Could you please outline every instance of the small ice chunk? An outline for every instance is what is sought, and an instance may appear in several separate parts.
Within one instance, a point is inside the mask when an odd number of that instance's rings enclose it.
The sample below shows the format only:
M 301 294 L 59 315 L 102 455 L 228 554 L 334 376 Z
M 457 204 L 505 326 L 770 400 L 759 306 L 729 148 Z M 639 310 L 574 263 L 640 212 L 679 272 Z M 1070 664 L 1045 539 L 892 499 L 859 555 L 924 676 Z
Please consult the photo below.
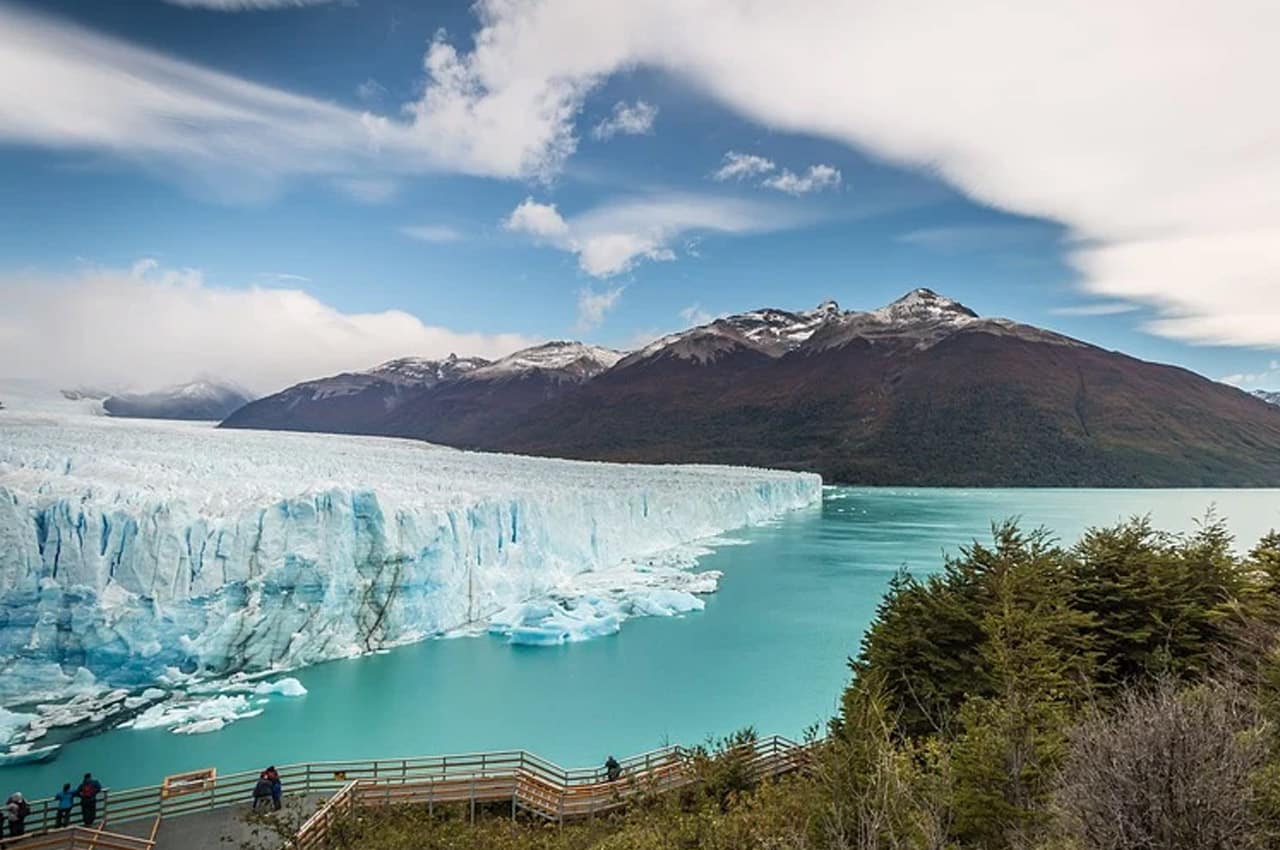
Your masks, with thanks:
M 261 682 L 254 688 L 253 693 L 260 696 L 277 695 L 289 697 L 298 697 L 305 696 L 308 692 L 298 679 L 293 677 L 287 677 L 274 682 Z
M 36 715 L 14 712 L 0 706 L 0 744 L 7 744 L 16 737 L 37 719 Z

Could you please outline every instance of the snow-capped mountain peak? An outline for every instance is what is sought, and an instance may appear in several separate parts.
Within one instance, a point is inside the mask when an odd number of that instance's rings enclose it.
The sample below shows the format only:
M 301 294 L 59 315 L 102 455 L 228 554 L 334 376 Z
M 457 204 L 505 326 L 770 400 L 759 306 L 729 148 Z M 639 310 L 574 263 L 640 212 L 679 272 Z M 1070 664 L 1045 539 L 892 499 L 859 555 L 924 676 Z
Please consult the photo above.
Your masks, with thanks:
M 706 324 L 662 337 L 626 358 L 622 365 L 627 366 L 661 356 L 701 363 L 714 362 L 726 353 L 743 348 L 751 349 L 775 358 L 796 349 L 813 335 L 823 324 L 840 315 L 840 308 L 834 300 L 827 300 L 811 311 L 795 312 L 774 308 L 765 308 L 718 318 Z
M 979 318 L 978 314 L 959 302 L 941 295 L 928 288 L 917 288 L 898 299 L 883 307 L 870 311 L 868 315 L 886 323 L 961 322 Z
M 495 380 L 535 372 L 550 373 L 568 380 L 586 380 L 611 368 L 625 356 L 624 352 L 574 341 L 553 341 L 519 351 L 499 360 L 470 372 L 467 377 L 477 380 Z
M 1260 399 L 1273 405 L 1280 406 L 1280 390 L 1268 390 L 1256 389 L 1250 393 Z
M 418 357 L 405 357 L 387 361 L 367 371 L 368 374 L 396 383 L 422 385 L 433 385 L 438 382 L 452 380 L 477 369 L 489 365 L 491 361 L 477 357 L 458 357 L 456 353 L 452 353 L 442 361 Z

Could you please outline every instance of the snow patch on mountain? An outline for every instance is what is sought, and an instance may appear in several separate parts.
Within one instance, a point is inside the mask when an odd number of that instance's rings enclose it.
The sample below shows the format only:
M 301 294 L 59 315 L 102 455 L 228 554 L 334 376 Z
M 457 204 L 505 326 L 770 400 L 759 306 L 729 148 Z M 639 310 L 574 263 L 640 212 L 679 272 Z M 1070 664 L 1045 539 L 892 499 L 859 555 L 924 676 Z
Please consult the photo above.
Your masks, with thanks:
M 572 381 L 587 380 L 613 367 L 625 356 L 624 352 L 574 341 L 554 341 L 518 351 L 493 363 L 474 370 L 465 377 L 474 380 L 499 380 L 536 372 L 545 374 L 561 380 Z
M 623 368 L 661 356 L 702 363 L 714 362 L 734 351 L 750 350 L 776 357 L 796 349 L 811 337 L 818 328 L 839 314 L 839 308 L 835 301 L 825 301 L 813 311 L 793 312 L 772 308 L 766 308 L 720 318 L 688 330 L 664 336 L 626 357 L 618 364 Z
M 397 383 L 426 387 L 433 386 L 438 383 L 453 380 L 490 364 L 491 361 L 476 357 L 459 357 L 455 354 L 451 354 L 442 361 L 416 357 L 407 357 L 388 361 L 372 369 L 368 370 L 365 374 Z
M 140 418 L 209 421 L 220 421 L 240 407 L 253 400 L 253 396 L 244 389 L 226 382 L 208 379 L 203 379 L 150 392 L 113 394 L 102 399 L 102 406 L 107 415 Z
M 1251 394 L 1264 401 L 1271 404 L 1280 406 L 1280 390 L 1266 390 L 1258 389 L 1252 391 Z
M 1053 332 L 1001 318 L 983 318 L 966 306 L 926 288 L 918 288 L 889 304 L 871 311 L 848 311 L 834 316 L 819 327 L 806 343 L 805 348 L 817 351 L 840 347 L 859 340 L 881 343 L 907 344 L 917 349 L 927 349 L 960 332 L 980 332 L 1052 344 L 1083 347 L 1084 343 Z

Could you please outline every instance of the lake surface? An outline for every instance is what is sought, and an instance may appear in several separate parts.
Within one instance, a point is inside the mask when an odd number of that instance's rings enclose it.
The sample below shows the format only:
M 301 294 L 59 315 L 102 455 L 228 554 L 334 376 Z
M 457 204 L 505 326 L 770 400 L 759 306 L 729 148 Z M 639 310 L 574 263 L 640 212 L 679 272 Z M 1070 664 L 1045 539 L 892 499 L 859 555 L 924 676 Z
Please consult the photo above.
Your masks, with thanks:
M 1280 490 L 1003 490 L 827 488 L 822 505 L 731 536 L 749 545 L 724 545 L 701 560 L 701 568 L 723 570 L 719 593 L 707 598 L 707 610 L 678 619 L 648 618 L 629 620 L 618 635 L 559 647 L 516 647 L 489 636 L 429 641 L 379 655 L 321 665 L 295 672 L 310 693 L 299 699 L 273 699 L 265 713 L 211 734 L 182 737 L 163 730 L 118 730 L 69 744 L 48 764 L 0 769 L 0 792 L 42 797 L 89 770 L 115 788 L 154 784 L 167 774 L 214 765 L 222 773 L 292 762 L 526 748 L 569 767 L 598 765 L 609 752 L 622 756 L 670 743 L 695 743 L 751 724 L 761 733 L 795 735 L 830 716 L 847 679 L 846 659 L 853 654 L 892 573 L 903 565 L 920 574 L 938 569 L 945 553 L 975 538 L 987 540 L 991 522 L 1018 515 L 1026 526 L 1049 526 L 1063 541 L 1074 541 L 1084 529 L 1142 513 L 1167 530 L 1190 530 L 1212 505 L 1227 520 L 1243 551 L 1280 521 Z

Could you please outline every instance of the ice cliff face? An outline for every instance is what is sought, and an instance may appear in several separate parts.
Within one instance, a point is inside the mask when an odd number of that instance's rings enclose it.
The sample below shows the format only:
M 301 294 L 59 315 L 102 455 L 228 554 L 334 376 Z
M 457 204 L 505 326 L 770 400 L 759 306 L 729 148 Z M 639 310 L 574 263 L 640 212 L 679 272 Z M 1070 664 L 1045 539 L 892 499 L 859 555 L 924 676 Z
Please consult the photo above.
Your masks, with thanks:
M 816 476 L 723 467 L 643 467 L 476 454 L 391 439 L 219 430 L 202 425 L 4 412 L 0 422 L 0 702 L 65 690 L 80 666 L 111 685 L 138 686 L 181 672 L 211 675 L 292 666 L 340 657 L 487 622 L 493 615 L 530 600 L 571 593 L 576 581 L 637 559 L 819 501 L 821 483 Z

